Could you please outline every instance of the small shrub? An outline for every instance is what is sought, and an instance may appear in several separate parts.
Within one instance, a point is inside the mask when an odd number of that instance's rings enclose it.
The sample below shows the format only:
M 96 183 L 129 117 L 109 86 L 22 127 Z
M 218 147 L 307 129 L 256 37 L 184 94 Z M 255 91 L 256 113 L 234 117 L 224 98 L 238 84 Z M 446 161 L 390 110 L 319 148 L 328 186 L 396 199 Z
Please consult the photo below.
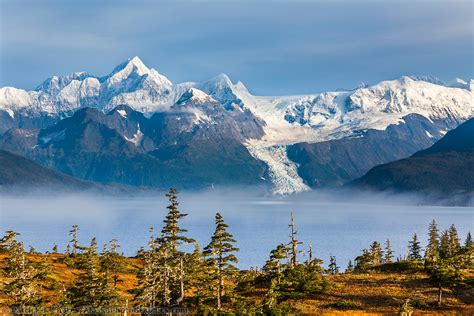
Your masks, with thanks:
M 419 308 L 421 309 L 429 307 L 429 304 L 421 299 L 415 298 L 410 301 L 410 305 L 414 308 Z
M 422 262 L 421 261 L 409 260 L 402 260 L 402 261 L 384 264 L 381 265 L 376 268 L 377 271 L 384 272 L 395 272 L 402 273 L 400 272 L 409 273 L 420 272 L 424 271 L 424 266 Z
M 290 305 L 285 302 L 282 302 L 271 308 L 265 308 L 263 311 L 265 316 L 266 315 L 270 315 L 275 316 L 286 315 L 291 314 L 296 312 L 296 309 L 294 308 Z

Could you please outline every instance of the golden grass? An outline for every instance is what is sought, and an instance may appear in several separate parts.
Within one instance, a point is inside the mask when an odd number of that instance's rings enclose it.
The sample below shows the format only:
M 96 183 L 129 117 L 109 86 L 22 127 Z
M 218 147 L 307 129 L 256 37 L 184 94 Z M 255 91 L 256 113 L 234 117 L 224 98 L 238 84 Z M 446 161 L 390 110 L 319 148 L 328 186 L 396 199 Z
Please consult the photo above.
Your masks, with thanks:
M 397 314 L 401 306 L 406 299 L 410 299 L 415 305 L 416 315 L 426 314 L 430 315 L 451 314 L 474 315 L 474 308 L 472 304 L 474 296 L 472 289 L 461 292 L 446 290 L 444 294 L 444 305 L 440 310 L 436 306 L 437 290 L 429 283 L 428 276 L 423 273 L 389 273 L 351 274 L 328 275 L 331 286 L 329 293 L 311 295 L 303 300 L 287 300 L 288 304 L 294 307 L 301 313 L 311 315 L 378 315 Z M 64 255 L 30 255 L 29 259 L 34 262 L 46 262 L 50 269 L 49 280 L 57 285 L 54 289 L 43 289 L 42 294 L 46 300 L 52 304 L 57 301 L 60 289 L 63 283 L 66 287 L 74 281 L 79 271 L 68 266 L 60 260 Z M 132 301 L 133 296 L 129 291 L 138 286 L 136 274 L 142 263 L 138 258 L 122 258 L 123 272 L 119 276 L 120 281 L 117 286 L 120 296 L 125 300 Z M 261 301 L 264 291 L 261 289 L 257 289 L 251 293 L 241 293 L 253 301 Z M 9 280 L 5 276 L 0 274 L 0 291 Z M 7 298 L 0 293 L 0 308 L 8 305 Z M 346 310 L 342 310 L 340 305 L 345 303 L 356 307 Z M 4 265 L 5 254 L 0 254 L 0 264 Z

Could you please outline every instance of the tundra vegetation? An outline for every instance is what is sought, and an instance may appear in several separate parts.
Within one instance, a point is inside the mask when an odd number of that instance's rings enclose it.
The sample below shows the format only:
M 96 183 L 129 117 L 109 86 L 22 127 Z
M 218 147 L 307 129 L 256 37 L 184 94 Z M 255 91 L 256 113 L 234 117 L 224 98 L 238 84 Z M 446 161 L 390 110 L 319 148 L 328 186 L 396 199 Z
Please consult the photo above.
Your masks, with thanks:
M 32 246 L 27 252 L 23 243 L 18 240 L 18 232 L 7 231 L 0 241 L 1 272 L 0 277 L 0 302 L 2 313 L 21 314 L 44 311 L 108 314 L 127 309 L 144 314 L 163 313 L 225 313 L 266 314 L 323 313 L 336 310 L 366 312 L 394 312 L 409 313 L 414 310 L 436 313 L 454 312 L 473 313 L 474 246 L 470 232 L 463 243 L 454 225 L 441 232 L 434 220 L 429 224 L 426 247 L 422 247 L 422 242 L 415 233 L 409 241 L 406 255 L 395 257 L 389 240 L 375 241 L 357 257 L 349 261 L 345 270 L 340 267 L 335 255 L 331 255 L 326 269 L 311 243 L 306 247 L 299 239 L 296 221 L 292 213 L 289 222 L 289 235 L 277 242 L 263 267 L 244 270 L 237 269 L 239 249 L 229 227 L 220 213 L 215 214 L 215 229 L 208 244 L 203 249 L 181 226 L 180 221 L 188 215 L 180 210 L 176 189 L 170 189 L 166 196 L 169 201 L 168 212 L 158 235 L 152 227 L 147 245 L 139 249 L 133 258 L 121 255 L 119 242 L 114 239 L 100 249 L 94 237 L 88 245 L 81 245 L 78 240 L 81 228 L 74 224 L 69 233 L 70 240 L 64 252 L 60 253 L 56 244 L 47 253 L 38 253 Z

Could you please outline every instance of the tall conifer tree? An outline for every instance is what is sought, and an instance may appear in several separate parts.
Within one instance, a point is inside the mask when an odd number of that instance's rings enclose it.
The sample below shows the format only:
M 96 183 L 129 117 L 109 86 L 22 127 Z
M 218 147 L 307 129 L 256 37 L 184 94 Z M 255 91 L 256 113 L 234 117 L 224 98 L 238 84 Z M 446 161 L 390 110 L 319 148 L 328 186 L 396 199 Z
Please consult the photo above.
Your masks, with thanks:
M 164 221 L 164 227 L 162 228 L 161 235 L 157 240 L 157 242 L 162 261 L 160 265 L 161 270 L 161 276 L 163 304 L 167 306 L 171 305 L 172 300 L 181 302 L 184 298 L 184 277 L 185 279 L 184 258 L 185 254 L 177 248 L 184 243 L 192 243 L 194 240 L 183 235 L 188 231 L 179 226 L 179 221 L 188 215 L 180 212 L 178 208 L 177 190 L 172 187 L 166 195 L 169 199 L 168 212 Z
M 337 265 L 336 257 L 331 255 L 330 258 L 330 262 L 328 268 L 329 266 L 329 273 L 334 274 L 338 274 L 339 272 L 339 267 Z
M 74 307 L 84 311 L 93 308 L 98 312 L 102 308 L 116 306 L 118 299 L 118 295 L 114 288 L 109 283 L 105 275 L 100 270 L 100 259 L 97 248 L 97 242 L 95 238 L 93 238 L 89 247 L 82 247 L 84 251 L 80 257 L 78 267 L 80 268 L 81 272 L 71 287 L 67 290 L 65 295 L 67 302 Z
M 473 243 L 472 237 L 470 232 L 468 232 L 465 240 L 464 246 L 467 250 L 468 249 L 472 248 L 474 244 Z
M 375 241 L 371 244 L 370 248 L 371 260 L 371 265 L 379 265 L 382 263 L 383 257 L 383 253 L 380 242 Z
M 270 252 L 270 256 L 263 267 L 263 271 L 271 276 L 276 279 L 276 283 L 278 284 L 281 282 L 281 278 L 283 274 L 283 271 L 285 267 L 285 263 L 281 262 L 284 260 L 288 260 L 288 256 L 289 248 L 284 244 L 280 244 Z
M 393 253 L 394 253 L 392 249 L 391 248 L 391 244 L 389 239 L 387 239 L 385 243 L 384 259 L 383 262 L 386 263 L 392 263 L 393 259 Z
M 433 219 L 429 226 L 428 235 L 429 235 L 428 244 L 425 251 L 425 258 L 426 262 L 437 262 L 439 259 L 440 254 L 439 253 L 440 244 L 439 237 L 439 231 L 436 223 L 434 219 Z
M 79 245 L 78 240 L 78 234 L 79 228 L 77 224 L 76 224 L 74 225 L 73 225 L 71 230 L 69 231 L 69 235 L 71 238 L 71 240 L 69 241 L 72 246 L 72 255 L 76 255 L 81 248 Z
M 446 230 L 444 230 L 441 235 L 440 240 L 439 253 L 440 251 L 440 257 L 443 259 L 449 258 L 451 255 L 450 245 L 450 241 L 449 232 Z
M 238 260 L 234 253 L 240 250 L 233 245 L 236 241 L 233 237 L 227 230 L 228 226 L 225 222 L 221 214 L 217 213 L 215 217 L 215 222 L 216 228 L 209 244 L 205 247 L 203 252 L 207 259 L 208 264 L 213 267 L 215 272 L 213 274 L 216 285 L 217 308 L 221 310 L 222 302 L 222 298 L 225 294 L 225 279 L 231 276 L 237 268 L 232 264 L 238 262 Z
M 9 300 L 10 306 L 17 308 L 16 313 L 19 314 L 27 314 L 26 308 L 40 306 L 41 302 L 40 292 L 39 279 L 43 272 L 36 267 L 27 259 L 23 244 L 15 239 L 19 234 L 13 231 L 7 231 L 7 233 L 1 240 L 2 249 L 6 251 L 8 255 L 5 259 L 7 275 L 11 278 L 11 281 L 6 284 L 3 290 Z
M 408 260 L 422 260 L 420 243 L 418 240 L 416 232 L 413 236 L 411 241 L 409 241 L 409 249 Z
M 449 236 L 449 243 L 450 255 L 453 256 L 457 254 L 461 248 L 460 240 L 456 228 L 453 223 L 448 230 Z

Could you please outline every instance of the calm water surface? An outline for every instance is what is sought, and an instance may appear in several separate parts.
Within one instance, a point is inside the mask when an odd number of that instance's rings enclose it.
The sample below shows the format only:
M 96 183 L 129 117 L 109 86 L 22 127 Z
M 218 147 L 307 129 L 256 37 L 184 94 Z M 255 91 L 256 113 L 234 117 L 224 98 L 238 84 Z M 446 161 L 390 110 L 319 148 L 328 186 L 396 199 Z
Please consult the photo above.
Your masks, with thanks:
M 182 222 L 182 226 L 187 229 L 189 236 L 197 240 L 202 248 L 207 244 L 214 229 L 214 215 L 217 210 L 223 215 L 241 250 L 238 255 L 240 268 L 260 266 L 264 263 L 270 251 L 279 243 L 288 241 L 290 212 L 293 210 L 299 238 L 304 243 L 300 249 L 306 250 L 311 240 L 315 254 L 327 263 L 330 255 L 335 255 L 340 266 L 345 268 L 349 259 L 353 259 L 374 240 L 384 242 L 388 237 L 397 256 L 406 254 L 407 244 L 413 233 L 417 233 L 422 244 L 426 244 L 426 233 L 429 222 L 435 218 L 442 230 L 455 223 L 462 241 L 469 230 L 473 232 L 473 221 L 474 207 L 442 207 L 410 205 L 415 203 L 363 198 L 348 201 L 344 196 L 322 196 L 318 194 L 306 194 L 283 198 L 279 197 L 259 197 L 254 194 L 235 191 L 214 192 L 180 194 L 181 209 L 189 214 Z M 127 255 L 134 255 L 141 246 L 145 246 L 149 238 L 149 228 L 153 226 L 159 232 L 166 210 L 167 200 L 163 197 L 149 198 L 105 198 L 80 196 L 69 196 L 17 198 L 3 196 L 0 202 L 0 227 L 2 231 L 13 229 L 21 233 L 21 240 L 41 251 L 51 250 L 54 244 L 58 244 L 60 250 L 64 250 L 69 239 L 68 234 L 71 225 L 78 224 L 80 228 L 80 242 L 87 245 L 93 236 L 97 237 L 99 246 L 114 238 L 118 239 L 122 250 Z

